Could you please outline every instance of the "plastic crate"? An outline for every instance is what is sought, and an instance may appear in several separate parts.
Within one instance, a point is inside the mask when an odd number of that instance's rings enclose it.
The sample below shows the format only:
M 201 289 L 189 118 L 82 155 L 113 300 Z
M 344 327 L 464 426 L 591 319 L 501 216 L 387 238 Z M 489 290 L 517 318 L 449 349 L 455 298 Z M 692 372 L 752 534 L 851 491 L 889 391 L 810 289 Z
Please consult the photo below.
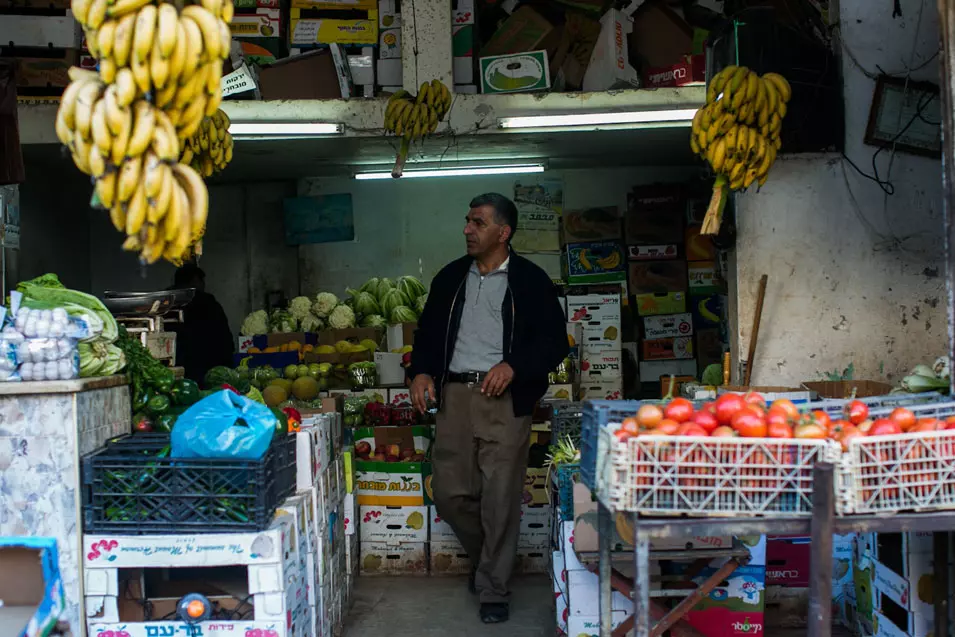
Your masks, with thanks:
M 556 442 L 568 438 L 579 446 L 581 435 L 582 403 L 578 402 L 557 402 L 553 404 L 553 410 L 551 418 L 551 429 L 552 439 Z
M 643 401 L 585 401 L 582 408 L 580 447 L 581 454 L 580 467 L 580 479 L 592 491 L 596 491 L 596 472 L 598 439 L 599 431 L 609 423 L 620 422 L 627 417 L 635 416 Z
M 838 514 L 872 514 L 955 509 L 955 430 L 949 430 L 852 439 L 839 467 L 837 509 Z M 942 418 L 955 415 L 955 402 L 940 402 L 931 404 L 907 406 L 919 418 L 931 417 Z M 870 411 L 870 417 L 880 417 L 888 415 L 894 407 L 884 407 Z
M 597 495 L 612 510 L 634 512 L 646 515 L 739 516 L 808 516 L 812 514 L 813 466 L 819 462 L 836 462 L 839 457 L 839 446 L 831 441 L 758 438 L 641 436 L 619 443 L 609 428 L 602 432 L 601 449 L 607 449 L 598 468 Z
M 916 406 L 937 403 L 948 400 L 948 397 L 936 392 L 926 392 L 924 393 L 902 393 L 865 397 L 856 399 L 868 405 L 871 410 L 893 409 L 897 407 L 903 407 L 910 408 Z M 808 404 L 808 409 L 813 410 L 821 409 L 831 416 L 841 416 L 844 408 L 850 401 L 846 399 L 826 399 Z
M 557 465 L 556 470 L 557 491 L 558 497 L 557 507 L 561 521 L 573 521 L 574 515 L 573 488 L 578 479 L 580 471 L 580 465 L 576 463 L 569 464 Z
M 261 460 L 201 459 L 170 458 L 168 454 L 170 439 L 169 434 L 137 434 L 113 439 L 103 448 L 83 459 L 83 484 L 84 528 L 86 532 L 103 532 L 141 535 L 176 532 L 197 533 L 261 530 L 268 528 L 278 505 L 295 490 L 296 478 L 296 437 L 291 435 L 276 438 Z

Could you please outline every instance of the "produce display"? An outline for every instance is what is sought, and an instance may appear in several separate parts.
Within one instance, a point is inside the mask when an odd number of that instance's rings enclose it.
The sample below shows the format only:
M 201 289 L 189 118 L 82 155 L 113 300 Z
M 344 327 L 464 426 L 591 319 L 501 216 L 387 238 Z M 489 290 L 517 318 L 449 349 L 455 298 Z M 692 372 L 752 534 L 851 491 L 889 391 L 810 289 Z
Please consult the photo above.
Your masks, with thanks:
M 784 77 L 776 73 L 767 73 L 760 76 L 746 67 L 730 65 L 724 68 L 713 77 L 708 85 L 706 103 L 696 114 L 692 122 L 691 147 L 693 152 L 706 160 L 716 175 L 712 196 L 700 234 L 711 235 L 718 233 L 729 190 L 746 190 L 756 181 L 761 186 L 765 184 L 781 144 L 780 132 L 791 94 L 790 85 Z
M 170 433 L 178 416 L 201 398 L 199 389 L 195 382 L 188 379 L 176 379 L 173 372 L 153 357 L 140 341 L 121 327 L 117 345 L 124 352 L 127 362 L 127 372 L 130 382 L 133 416 L 133 430 L 140 433 Z
M 71 83 L 64 91 L 54 126 L 59 140 L 70 149 L 76 167 L 96 180 L 92 206 L 108 209 L 114 227 L 127 235 L 123 248 L 140 253 L 142 261 L 151 264 L 162 258 L 178 265 L 194 251 L 199 254 L 208 211 L 208 192 L 199 173 L 187 164 L 194 161 L 196 145 L 200 149 L 199 168 L 203 173 L 223 165 L 231 150 L 230 142 L 219 131 L 224 120 L 216 114 L 222 97 L 220 85 L 224 60 L 230 53 L 233 3 L 211 0 L 179 7 L 171 2 L 86 0 L 72 0 L 73 17 L 82 25 L 90 53 L 98 62 L 98 72 L 70 68 Z M 211 123 L 203 126 L 205 118 L 216 116 Z M 182 162 L 184 147 L 188 156 L 189 162 Z M 198 142 L 186 144 L 198 133 Z
M 191 137 L 185 140 L 180 163 L 190 166 L 203 177 L 207 178 L 223 170 L 232 161 L 234 141 L 229 131 L 231 122 L 229 118 L 220 108 L 212 116 L 203 119 L 197 132 Z
M 948 395 L 950 388 L 950 376 L 949 361 L 947 357 L 939 357 L 931 367 L 923 364 L 916 365 L 910 374 L 902 379 L 900 387 L 904 392 L 919 393 L 933 391 Z
M 416 96 L 402 89 L 391 95 L 386 107 L 384 117 L 384 129 L 402 139 L 392 174 L 393 178 L 400 178 L 410 149 L 411 142 L 432 134 L 451 108 L 453 98 L 447 86 L 436 78 L 429 82 L 423 82 Z

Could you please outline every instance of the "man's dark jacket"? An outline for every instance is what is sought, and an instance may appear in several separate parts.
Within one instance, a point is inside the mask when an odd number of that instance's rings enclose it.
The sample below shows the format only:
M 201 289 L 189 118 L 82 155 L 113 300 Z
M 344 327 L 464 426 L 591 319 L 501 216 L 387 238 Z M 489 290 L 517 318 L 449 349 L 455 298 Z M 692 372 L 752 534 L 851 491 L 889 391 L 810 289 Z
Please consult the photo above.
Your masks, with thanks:
M 503 328 L 503 360 L 515 370 L 511 388 L 515 416 L 528 416 L 546 391 L 549 373 L 555 370 L 567 355 L 569 351 L 564 313 L 559 303 L 555 286 L 543 270 L 528 260 L 512 252 L 507 270 L 508 286 L 502 306 Z M 466 284 L 469 270 L 475 259 L 467 256 L 449 264 L 438 273 L 432 282 L 425 308 L 418 322 L 409 374 L 413 378 L 420 374 L 430 375 L 434 380 L 439 401 L 455 347 L 466 296 Z

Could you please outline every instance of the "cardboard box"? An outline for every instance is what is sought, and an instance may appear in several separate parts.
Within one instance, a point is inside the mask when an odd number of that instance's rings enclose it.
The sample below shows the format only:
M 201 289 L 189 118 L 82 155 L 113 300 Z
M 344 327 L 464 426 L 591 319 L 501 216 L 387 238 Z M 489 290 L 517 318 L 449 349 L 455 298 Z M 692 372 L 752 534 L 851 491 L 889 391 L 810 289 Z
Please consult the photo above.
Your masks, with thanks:
M 684 218 L 686 209 L 685 186 L 677 184 L 655 184 L 634 188 L 628 195 L 628 207 L 624 218 L 626 243 L 634 245 L 651 245 L 681 243 L 684 238 Z
M 625 281 L 627 276 L 626 269 L 627 262 L 620 244 L 615 241 L 603 241 L 599 242 L 565 244 L 562 256 L 564 266 L 565 279 L 568 284 L 585 284 L 619 282 Z
M 547 480 L 548 468 L 540 468 L 528 467 L 525 476 L 523 502 L 526 505 L 531 504 L 544 505 L 549 504 L 549 499 L 547 489 Z
M 742 634 L 754 637 L 762 637 L 765 633 L 764 609 L 765 601 L 765 566 L 747 565 L 739 568 L 725 580 L 725 584 L 716 588 L 686 615 L 687 622 L 698 630 L 703 631 L 709 637 L 735 637 Z M 722 564 L 720 560 L 715 560 L 692 579 L 699 585 L 714 574 Z
M 16 75 L 16 82 L 18 87 L 40 87 L 65 88 L 70 82 L 68 71 L 76 62 L 76 57 L 72 52 L 68 52 L 63 58 L 48 58 L 18 57 L 14 59 Z
M 389 325 L 386 330 L 386 346 L 389 351 L 397 350 L 407 346 L 413 346 L 415 333 L 417 329 L 417 323 L 402 323 L 398 324 Z
M 400 29 L 401 25 L 401 15 L 399 11 L 400 6 L 398 0 L 378 0 L 378 4 L 379 28 L 384 29 L 389 28 Z
M 405 370 L 402 364 L 403 354 L 383 352 L 375 352 L 374 359 L 378 373 L 379 382 L 383 385 L 400 385 L 404 384 L 405 378 Z
M 717 266 L 715 261 L 698 261 L 688 263 L 689 294 L 693 296 L 704 296 L 718 294 L 723 289 L 717 273 Z
M 689 313 L 681 313 L 677 314 L 645 317 L 643 320 L 644 332 L 644 339 L 653 340 L 666 338 L 683 337 L 691 336 L 693 333 L 693 316 Z
M 549 385 L 545 394 L 540 401 L 557 400 L 574 400 L 577 393 L 574 384 L 558 384 L 556 385 Z
M 514 572 L 520 574 L 540 574 L 547 573 L 549 569 L 549 558 L 550 556 L 548 548 L 538 548 L 518 547 Z
M 724 296 L 716 294 L 705 296 L 695 296 L 690 299 L 690 311 L 692 312 L 694 325 L 698 328 L 705 328 L 709 327 L 713 328 L 720 327 L 723 321 L 724 309 Z
M 401 42 L 401 28 L 381 29 L 379 36 L 379 45 L 378 52 L 379 60 L 394 59 L 400 60 L 402 55 Z
M 374 48 L 369 46 L 361 47 L 361 53 L 354 53 L 346 56 L 348 66 L 352 81 L 357 87 L 366 87 L 372 89 L 375 83 L 375 58 Z M 372 97 L 366 94 L 365 97 Z
M 349 96 L 349 92 L 342 90 L 339 73 L 330 50 L 319 50 L 278 61 L 259 70 L 259 85 L 263 100 L 332 99 L 339 99 Z
M 452 6 L 452 25 L 470 24 L 474 24 L 475 20 L 475 0 L 457 0 Z
M 358 516 L 357 518 L 358 510 L 354 494 L 350 493 L 345 495 L 343 513 L 344 520 L 345 534 L 349 536 L 356 535 L 360 524 Z
M 265 9 L 259 8 L 252 14 L 238 14 L 234 15 L 231 25 L 233 40 L 240 42 L 243 54 L 247 61 L 261 65 L 271 64 L 281 57 L 282 36 L 283 32 L 279 9 Z
M 687 288 L 687 263 L 679 260 L 643 262 L 633 262 L 629 264 L 629 293 L 634 296 L 653 293 L 685 292 Z
M 567 297 L 568 318 L 570 322 L 582 324 L 582 345 L 612 345 L 619 348 L 621 324 L 621 317 L 620 296 L 615 294 L 597 295 L 573 295 Z
M 668 376 L 659 378 L 659 391 L 658 396 L 662 397 L 671 396 L 685 396 L 682 391 L 683 385 L 690 383 L 698 383 L 698 379 L 694 376 L 683 375 L 683 376 Z M 715 399 L 715 387 L 710 397 Z
M 648 293 L 634 296 L 637 309 L 637 314 L 644 317 L 660 315 L 682 313 L 686 311 L 686 292 L 671 292 L 667 293 Z
M 292 0 L 292 8 L 306 8 L 326 10 L 350 10 L 373 11 L 378 10 L 379 6 L 378 0 Z
M 576 243 L 584 243 L 600 241 L 618 241 L 622 236 L 622 220 L 616 207 L 611 206 L 576 210 L 565 210 L 561 218 L 561 239 L 563 244 Z
M 432 428 L 428 426 L 383 426 L 381 427 L 366 427 L 353 430 L 352 435 L 355 445 L 355 451 L 358 462 L 365 462 L 369 461 L 364 455 L 359 447 L 365 447 L 370 450 L 369 454 L 385 453 L 401 456 L 401 454 L 417 454 L 426 455 L 430 450 L 432 439 Z M 396 461 L 392 464 L 408 464 Z
M 622 364 L 623 358 L 619 347 L 606 347 L 585 345 L 582 350 L 581 373 L 581 383 L 586 385 L 598 381 L 608 381 L 622 378 Z
M 540 45 L 554 29 L 553 25 L 531 7 L 527 5 L 522 5 L 507 18 L 482 47 L 482 53 L 488 56 L 498 56 L 521 53 L 538 49 Z
M 392 389 L 388 390 L 388 403 L 393 408 L 408 408 L 412 407 L 412 403 L 410 390 L 406 388 L 401 389 Z
M 623 378 L 617 378 L 608 380 L 590 381 L 581 384 L 580 391 L 580 400 L 619 400 L 623 398 Z
M 567 619 L 567 635 L 573 635 L 577 636 L 584 635 L 591 637 L 600 634 L 600 619 L 598 615 L 584 616 L 572 616 Z M 618 610 L 611 613 L 611 628 L 616 629 L 632 615 L 632 611 L 624 611 Z
M 455 84 L 470 84 L 474 82 L 474 69 L 475 65 L 474 56 L 474 25 L 452 26 L 452 76 Z
M 642 76 L 645 88 L 659 88 L 701 84 L 705 83 L 705 55 L 684 55 L 681 61 L 669 65 L 657 67 L 648 67 Z
M 368 11 L 368 19 L 351 19 L 317 18 L 302 17 L 302 9 L 292 8 L 290 14 L 289 45 L 304 48 L 317 46 L 325 44 L 366 45 L 378 45 L 378 20 L 377 11 Z
M 428 545 L 422 542 L 393 544 L 374 542 L 362 542 L 360 547 L 361 555 L 360 559 L 361 563 L 360 572 L 362 576 L 391 575 L 407 575 L 426 576 L 428 572 Z
M 685 233 L 685 243 L 686 257 L 688 261 L 714 261 L 716 258 L 716 249 L 710 236 L 705 236 L 700 234 L 702 225 L 694 223 L 688 224 Z
M 409 542 L 428 542 L 428 522 L 429 514 L 428 507 L 420 506 L 387 507 L 386 506 L 359 506 L 360 524 L 360 536 L 361 542 L 376 542 L 389 544 Z
M 628 260 L 633 261 L 655 261 L 679 258 L 679 246 L 676 244 L 663 244 L 661 245 L 633 246 L 627 246 Z
M 641 360 L 653 360 L 690 359 L 694 357 L 693 346 L 693 341 L 692 337 L 675 337 L 669 338 L 642 341 L 642 349 Z
M 439 515 L 436 508 L 433 505 L 429 507 L 430 531 L 430 535 L 432 542 L 438 541 L 445 542 L 458 542 L 457 537 L 450 525 Z
M 573 570 L 567 572 L 567 595 L 570 617 L 588 617 L 593 615 L 595 610 L 599 608 L 599 591 L 598 574 L 586 570 Z M 613 611 L 623 612 L 628 614 L 632 613 L 633 603 L 628 597 L 617 591 L 613 591 L 611 601 Z
M 550 76 L 547 52 L 540 50 L 506 55 L 481 57 L 479 61 L 481 92 L 485 94 L 527 92 L 550 89 Z
M 838 399 L 845 399 L 851 397 L 854 391 L 857 398 L 888 395 L 893 389 L 892 385 L 876 381 L 860 380 L 852 381 L 811 381 L 802 383 L 803 387 L 817 394 L 819 398 Z
M 560 253 L 532 253 L 524 252 L 522 255 L 543 270 L 551 280 L 557 283 L 563 283 L 564 279 L 564 275 L 562 267 L 562 259 Z
M 811 546 L 809 538 L 798 539 L 778 538 L 771 538 L 767 540 L 766 553 L 766 586 L 781 586 L 789 588 L 803 588 L 809 586 L 809 570 L 811 551 Z
M 519 231 L 514 239 L 514 248 L 520 251 L 552 251 L 556 252 L 560 250 L 560 225 L 563 208 L 563 185 L 561 181 L 551 179 L 527 184 L 515 183 L 514 192 L 514 202 L 518 209 L 518 223 Z
M 583 90 L 588 92 L 640 87 L 640 79 L 635 69 L 630 65 L 627 36 L 633 29 L 633 21 L 628 15 L 615 9 L 609 9 L 601 19 L 601 31 L 583 79 Z
M 471 574 L 472 563 L 468 554 L 456 540 L 451 542 L 437 541 L 432 540 L 429 547 L 431 576 Z
M 6 634 L 18 637 L 36 637 L 46 633 L 46 628 L 55 624 L 64 607 L 64 589 L 60 573 L 56 538 L 7 537 L 0 539 L 0 598 L 4 603 L 0 608 L 0 624 Z
M 662 377 L 677 376 L 697 376 L 697 369 L 696 360 L 689 360 L 649 361 L 641 361 L 639 364 L 639 378 L 642 383 L 657 383 Z
M 376 75 L 376 81 L 378 85 L 383 87 L 386 92 L 394 93 L 401 89 L 403 78 L 401 59 L 381 59 L 379 58 L 376 63 L 377 74 Z
M 646 67 L 653 68 L 666 67 L 684 60 L 686 55 L 693 53 L 693 30 L 679 15 L 664 5 L 657 3 L 646 3 L 633 14 L 632 33 L 628 32 L 628 39 L 637 57 L 641 59 Z
M 0 21 L 0 40 L 5 46 L 24 47 L 79 49 L 83 40 L 83 34 L 78 23 L 74 20 L 72 14 L 57 16 L 23 15 L 7 14 Z
M 918 637 L 931 634 L 934 626 L 933 587 L 933 533 L 876 534 L 876 548 L 872 563 L 872 585 L 874 590 L 876 617 L 876 635 Z
M 393 506 L 423 506 L 431 504 L 431 463 L 398 463 L 355 461 L 355 487 L 358 505 Z
M 526 504 L 522 506 L 519 540 L 518 548 L 542 548 L 549 547 L 551 519 L 554 513 L 553 507 L 548 504 Z

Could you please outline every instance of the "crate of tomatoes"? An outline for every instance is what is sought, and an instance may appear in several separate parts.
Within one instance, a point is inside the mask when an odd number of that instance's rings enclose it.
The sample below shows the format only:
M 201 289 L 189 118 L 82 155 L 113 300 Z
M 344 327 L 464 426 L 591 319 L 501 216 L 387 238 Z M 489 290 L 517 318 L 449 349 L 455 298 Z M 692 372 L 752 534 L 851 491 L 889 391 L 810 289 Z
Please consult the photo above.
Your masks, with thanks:
M 830 419 L 826 413 L 802 413 L 790 400 L 778 400 L 768 406 L 759 393 L 722 395 L 715 401 L 697 404 L 679 397 L 662 404 L 641 404 L 627 416 L 600 429 L 598 437 L 595 474 L 596 490 L 602 502 L 614 510 L 653 515 L 739 516 L 807 516 L 811 515 L 813 466 L 819 462 L 838 462 L 840 446 L 829 434 Z
M 941 402 L 903 407 L 862 408 L 858 400 L 846 405 L 845 414 L 834 427 L 842 429 L 842 443 L 845 450 L 839 468 L 837 510 L 838 514 L 871 514 L 955 509 L 955 402 Z

